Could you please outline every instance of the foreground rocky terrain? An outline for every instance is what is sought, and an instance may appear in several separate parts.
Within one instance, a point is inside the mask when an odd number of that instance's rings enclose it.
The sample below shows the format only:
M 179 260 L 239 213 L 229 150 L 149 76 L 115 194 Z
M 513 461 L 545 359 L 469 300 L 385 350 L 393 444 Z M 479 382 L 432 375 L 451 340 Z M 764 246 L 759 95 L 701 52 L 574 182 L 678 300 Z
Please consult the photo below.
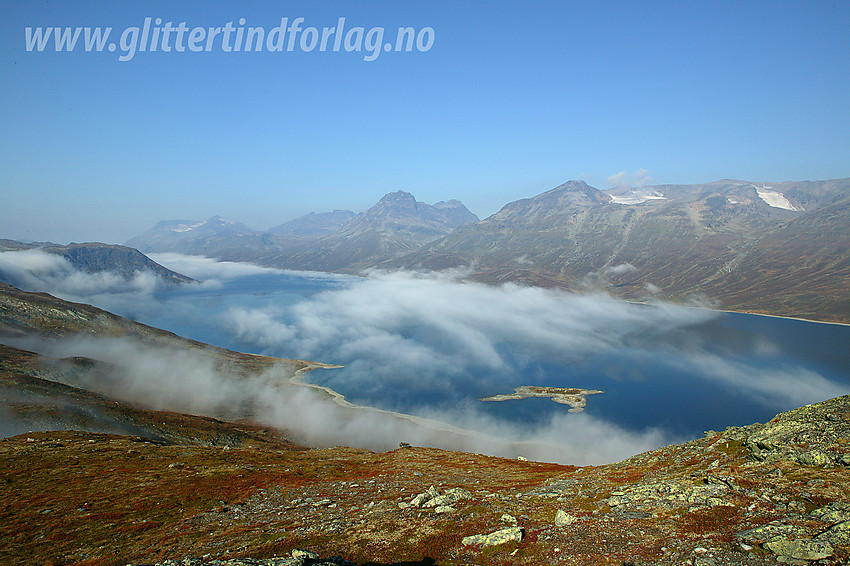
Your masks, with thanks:
M 717 564 L 844 564 L 850 557 L 850 455 L 846 446 L 850 429 L 850 396 L 780 414 L 768 423 L 707 433 L 703 439 L 642 454 L 611 466 L 573 467 L 411 447 L 380 453 L 341 447 L 321 450 L 289 450 L 248 443 L 235 448 L 188 443 L 153 442 L 140 437 L 63 431 L 26 434 L 0 441 L 0 513 L 3 563 L 104 565 L 143 564 L 342 564 Z

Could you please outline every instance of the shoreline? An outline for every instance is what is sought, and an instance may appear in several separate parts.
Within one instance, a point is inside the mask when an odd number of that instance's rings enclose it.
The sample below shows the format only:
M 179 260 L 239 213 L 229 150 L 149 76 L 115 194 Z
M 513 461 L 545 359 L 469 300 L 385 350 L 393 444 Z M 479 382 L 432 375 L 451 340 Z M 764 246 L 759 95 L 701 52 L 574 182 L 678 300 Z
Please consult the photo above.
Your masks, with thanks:
M 631 454 L 610 460 L 584 460 L 564 446 L 532 439 L 502 437 L 471 429 L 461 428 L 444 421 L 362 405 L 357 405 L 346 400 L 344 396 L 330 388 L 304 381 L 306 373 L 315 369 L 336 369 L 344 366 L 314 362 L 306 362 L 306 366 L 297 370 L 288 380 L 290 385 L 309 388 L 328 396 L 334 403 L 356 415 L 379 415 L 399 421 L 398 425 L 405 424 L 421 431 L 425 436 L 409 438 L 400 438 L 398 447 L 394 445 L 384 448 L 364 448 L 378 452 L 384 452 L 402 448 L 402 444 L 409 444 L 415 447 L 443 450 L 454 452 L 484 454 L 493 457 L 511 459 L 523 459 L 534 462 L 551 463 L 581 467 L 606 463 L 613 463 L 635 455 Z
M 655 306 L 659 304 L 668 304 L 684 308 L 688 308 L 727 314 L 737 314 L 798 321 L 808 323 L 850 327 L 850 322 L 842 322 L 819 320 L 790 316 L 770 314 L 743 310 L 739 310 L 715 308 L 677 302 L 671 300 L 659 301 L 654 300 L 650 301 L 630 300 L 605 294 L 613 300 L 631 304 L 649 306 Z
M 363 279 L 369 279 L 369 275 L 323 271 L 299 270 L 278 268 L 263 264 L 251 262 L 233 262 L 203 255 L 183 254 L 172 252 L 159 252 L 148 255 L 163 255 L 170 254 L 174 256 L 182 256 L 194 258 L 202 258 L 216 262 L 244 264 L 294 275 L 301 275 L 308 278 L 325 277 Z M 846 322 L 829 321 L 741 310 L 714 308 L 683 303 L 668 299 L 663 302 L 688 308 L 693 308 L 721 313 L 742 314 L 792 320 L 804 322 L 842 326 L 850 326 L 850 321 Z M 627 303 L 652 306 L 657 301 L 649 300 L 628 299 L 609 294 L 602 293 L 614 300 Z M 548 287 L 537 285 L 530 286 L 545 289 L 558 289 L 564 292 L 577 295 L 587 294 L 563 287 Z M 488 283 L 479 282 L 473 279 L 463 278 L 462 281 L 477 282 L 489 286 L 499 286 Z M 402 269 L 393 271 L 403 272 L 416 270 L 406 270 Z M 441 270 L 429 270 L 433 272 L 438 272 Z M 315 369 L 321 369 L 317 365 Z
M 705 309 L 728 314 L 740 314 L 765 317 L 798 321 L 817 324 L 825 324 L 829 325 L 850 327 L 850 323 L 829 321 L 815 320 L 790 316 L 776 315 L 739 310 Z M 705 307 L 696 307 L 700 309 Z
M 305 374 L 316 369 L 336 369 L 345 367 L 341 365 L 329 364 L 318 362 L 306 362 L 308 365 L 295 371 L 288 381 L 290 384 L 319 391 L 329 396 L 334 403 L 347 409 L 385 415 L 394 418 L 401 419 L 437 432 L 450 433 L 472 438 L 491 439 L 489 435 L 468 429 L 460 428 L 444 422 L 409 414 L 352 403 L 346 399 L 344 395 L 330 388 L 305 381 Z

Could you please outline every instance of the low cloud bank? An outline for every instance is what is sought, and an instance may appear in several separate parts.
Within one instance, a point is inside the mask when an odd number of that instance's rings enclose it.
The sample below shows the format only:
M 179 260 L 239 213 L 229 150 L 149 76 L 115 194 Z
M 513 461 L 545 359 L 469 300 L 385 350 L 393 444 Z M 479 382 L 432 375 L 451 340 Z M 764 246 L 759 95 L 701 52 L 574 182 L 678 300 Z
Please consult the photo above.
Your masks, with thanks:
M 206 257 L 164 252 L 147 254 L 150 259 L 174 271 L 195 279 L 205 285 L 219 285 L 224 281 L 229 281 L 243 277 L 257 275 L 293 274 L 303 278 L 337 279 L 343 281 L 351 279 L 351 276 L 333 274 L 322 272 L 298 271 L 288 270 L 266 267 L 245 263 L 223 261 Z
M 700 368 L 700 374 L 706 379 L 715 381 L 732 390 L 748 396 L 766 405 L 782 410 L 786 410 L 836 397 L 850 393 L 846 384 L 840 384 L 829 380 L 812 370 L 800 367 L 757 368 L 742 362 L 702 352 L 693 354 L 673 362 L 684 371 L 693 371 L 693 368 Z
M 600 295 L 578 295 L 552 290 L 505 285 L 497 287 L 458 281 L 444 275 L 405 273 L 374 274 L 345 288 L 323 292 L 290 306 L 266 305 L 263 309 L 235 307 L 226 312 L 221 324 L 239 340 L 270 354 L 345 363 L 345 389 L 360 391 L 367 399 L 381 389 L 397 386 L 410 394 L 449 395 L 462 384 L 464 390 L 476 389 L 470 381 L 481 380 L 480 386 L 497 389 L 515 381 L 532 361 L 547 360 L 566 365 L 575 364 L 591 356 L 629 349 L 657 354 L 669 367 L 696 380 L 706 380 L 778 410 L 782 410 L 848 393 L 846 385 L 834 383 L 808 368 L 758 366 L 746 357 L 752 350 L 764 357 L 773 345 L 754 342 L 742 359 L 718 348 L 712 339 L 690 330 L 722 316 L 714 311 L 658 303 L 651 306 L 626 303 Z M 528 384 L 534 384 L 534 375 L 527 375 Z
M 571 363 L 594 354 L 622 346 L 632 340 L 650 340 L 652 336 L 705 321 L 717 316 L 713 312 L 662 305 L 651 307 L 620 302 L 598 295 L 576 295 L 553 290 L 505 285 L 497 287 L 440 277 L 406 273 L 392 273 L 374 276 L 343 289 L 322 292 L 293 306 L 269 306 L 259 309 L 234 307 L 227 313 L 224 324 L 241 340 L 264 346 L 269 354 L 294 349 L 298 356 L 312 358 L 334 356 L 347 360 L 376 360 L 390 365 L 383 376 L 389 380 L 402 367 L 415 371 L 424 379 L 437 373 L 453 376 L 465 375 L 472 366 L 498 371 L 508 369 L 510 363 L 501 344 L 509 343 L 529 358 Z M 374 376 L 359 374 L 356 379 L 371 380 Z
M 288 383 L 294 369 L 282 362 L 258 375 L 245 376 L 217 365 L 214 357 L 203 352 L 147 344 L 129 338 L 72 338 L 57 340 L 29 338 L 12 340 L 13 346 L 35 351 L 52 358 L 79 356 L 100 360 L 106 364 L 86 374 L 77 374 L 65 383 L 149 408 L 226 418 L 250 417 L 262 423 L 291 431 L 295 440 L 323 446 L 347 445 L 379 450 L 394 449 L 400 442 L 511 457 L 519 455 L 538 460 L 577 464 L 589 464 L 613 461 L 667 442 L 671 439 L 655 430 L 642 433 L 632 433 L 586 415 L 570 415 L 577 418 L 555 418 L 547 426 L 522 429 L 470 412 L 462 418 L 475 432 L 444 423 L 448 416 L 457 421 L 457 415 L 433 413 L 431 419 L 411 417 L 374 409 L 350 407 L 336 402 L 320 391 Z
M 90 273 L 79 270 L 62 256 L 35 249 L 31 250 L 0 252 L 0 279 L 16 287 L 32 292 L 47 292 L 59 297 L 71 300 L 77 300 L 99 295 L 118 294 L 150 294 L 159 288 L 161 283 L 154 273 L 138 271 L 132 278 L 128 279 L 117 273 L 105 271 Z

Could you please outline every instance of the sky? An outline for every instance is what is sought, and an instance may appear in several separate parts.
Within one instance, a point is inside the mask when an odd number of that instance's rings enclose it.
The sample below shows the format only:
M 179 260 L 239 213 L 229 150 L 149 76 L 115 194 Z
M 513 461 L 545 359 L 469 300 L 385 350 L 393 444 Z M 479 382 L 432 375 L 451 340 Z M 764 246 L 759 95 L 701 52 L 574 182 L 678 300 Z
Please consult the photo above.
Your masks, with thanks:
M 164 219 L 201 220 L 217 214 L 262 230 L 304 214 L 335 209 L 364 210 L 390 191 L 405 190 L 426 203 L 458 198 L 483 219 L 508 202 L 538 194 L 573 178 L 603 189 L 624 183 L 702 183 L 728 177 L 753 181 L 795 181 L 850 177 L 850 2 L 661 2 L 477 1 L 97 2 L 6 0 L 0 6 L 0 239 L 124 242 Z M 262 28 L 267 35 L 287 17 L 287 26 L 301 16 L 301 30 L 332 28 L 344 17 L 346 30 L 363 27 L 359 51 L 310 48 L 311 32 L 296 34 L 293 51 L 227 51 L 215 37 L 209 51 L 176 50 L 176 37 L 170 35 L 169 52 L 121 49 L 148 17 L 188 28 Z M 110 26 L 115 50 L 57 52 L 50 37 L 45 50 L 27 49 L 26 28 Z M 397 28 L 410 26 L 419 36 L 411 51 L 369 51 L 366 32 L 383 27 L 383 42 L 394 41 Z

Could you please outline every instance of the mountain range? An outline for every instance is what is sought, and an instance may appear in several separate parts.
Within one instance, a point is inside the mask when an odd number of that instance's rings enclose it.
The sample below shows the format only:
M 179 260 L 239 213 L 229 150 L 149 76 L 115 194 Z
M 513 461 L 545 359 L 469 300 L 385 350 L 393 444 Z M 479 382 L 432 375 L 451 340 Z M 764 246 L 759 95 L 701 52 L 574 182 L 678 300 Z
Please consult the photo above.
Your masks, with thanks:
M 512 202 L 482 222 L 469 225 L 402 258 L 387 260 L 381 266 L 426 269 L 472 266 L 472 278 L 492 283 L 508 281 L 576 289 L 599 289 L 627 299 L 656 298 L 678 300 L 698 299 L 718 308 L 836 321 L 850 321 L 850 229 L 850 179 L 793 183 L 753 183 L 741 181 L 722 181 L 698 185 L 665 185 L 603 193 L 581 181 L 571 181 L 535 197 Z
M 453 200 L 432 205 L 417 201 L 410 193 L 399 191 L 385 195 L 375 206 L 360 214 L 342 210 L 320 214 L 312 213 L 263 232 L 251 230 L 243 224 L 216 216 L 204 221 L 163 221 L 139 236 L 128 240 L 127 244 L 144 252 L 175 252 L 208 256 L 230 261 L 246 261 L 270 266 L 293 269 L 355 272 L 416 249 L 427 243 L 449 234 L 454 229 L 466 223 L 480 221 L 459 201 Z
M 717 308 L 840 322 L 850 321 L 850 300 L 846 291 L 850 277 L 850 178 L 822 181 L 769 183 L 723 180 L 705 184 L 626 187 L 603 192 L 581 181 L 570 181 L 538 195 L 506 204 L 500 211 L 481 221 L 457 200 L 428 205 L 401 191 L 386 195 L 374 206 L 360 215 L 345 211 L 308 215 L 265 232 L 252 231 L 240 223 L 215 217 L 205 221 L 167 221 L 126 243 L 145 252 L 176 251 L 281 268 L 356 273 L 372 267 L 435 270 L 465 267 L 471 279 L 497 284 L 505 282 L 605 292 L 630 300 L 658 299 L 696 302 Z

